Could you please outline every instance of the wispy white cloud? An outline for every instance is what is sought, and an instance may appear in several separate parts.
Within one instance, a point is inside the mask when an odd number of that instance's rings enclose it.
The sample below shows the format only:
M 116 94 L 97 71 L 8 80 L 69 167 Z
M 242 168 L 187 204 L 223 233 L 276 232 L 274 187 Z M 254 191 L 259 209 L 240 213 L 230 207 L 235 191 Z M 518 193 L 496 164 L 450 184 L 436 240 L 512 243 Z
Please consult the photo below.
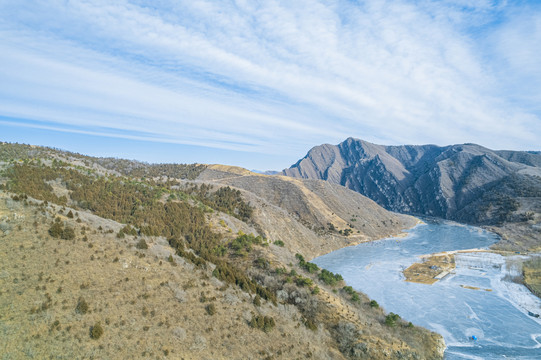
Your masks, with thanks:
M 541 3 L 536 6 L 525 6 L 508 12 L 502 20 L 502 24 L 490 34 L 486 43 L 488 56 L 491 56 L 491 65 L 501 81 L 502 85 L 500 96 L 507 96 L 524 110 L 534 112 L 538 115 L 541 113 L 541 58 L 538 53 L 541 46 Z
M 539 59 L 534 50 L 541 47 L 540 10 L 531 5 L 526 12 L 520 6 L 502 1 L 327 1 L 188 1 L 36 1 L 14 2 L 0 0 L 0 108 L 0 115 L 35 120 L 45 126 L 72 131 L 84 131 L 110 136 L 121 136 L 272 154 L 295 154 L 321 142 L 338 142 L 349 135 L 386 143 L 440 143 L 477 142 L 493 148 L 538 148 L 541 141 L 540 123 L 539 92 L 533 93 L 541 80 Z

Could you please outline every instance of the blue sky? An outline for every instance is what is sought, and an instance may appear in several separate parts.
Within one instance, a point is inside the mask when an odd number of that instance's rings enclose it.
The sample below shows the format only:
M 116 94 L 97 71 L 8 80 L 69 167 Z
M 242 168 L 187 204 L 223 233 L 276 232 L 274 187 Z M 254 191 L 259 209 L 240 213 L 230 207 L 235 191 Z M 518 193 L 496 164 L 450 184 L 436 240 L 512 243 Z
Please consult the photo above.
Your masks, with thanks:
M 444 0 L 436 1 L 334 1 L 298 0 L 294 1 L 54 0 L 0 1 L 0 140 L 52 146 L 91 155 L 133 158 L 149 162 L 222 163 L 263 170 L 285 168 L 297 161 L 313 146 L 324 143 L 338 143 L 351 136 L 382 144 L 449 144 L 473 142 L 495 149 L 541 150 L 541 7 L 537 1 Z

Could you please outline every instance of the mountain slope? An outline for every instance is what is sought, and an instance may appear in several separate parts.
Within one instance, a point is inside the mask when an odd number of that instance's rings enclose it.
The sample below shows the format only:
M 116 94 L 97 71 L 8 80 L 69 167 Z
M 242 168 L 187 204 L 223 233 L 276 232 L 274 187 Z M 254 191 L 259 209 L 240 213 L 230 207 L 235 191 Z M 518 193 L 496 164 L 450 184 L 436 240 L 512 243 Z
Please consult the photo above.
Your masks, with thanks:
M 350 188 L 372 199 L 386 208 L 397 212 L 428 215 L 477 224 L 500 226 L 510 222 L 537 221 L 541 210 L 541 154 L 534 152 L 494 151 L 475 144 L 454 145 L 443 147 L 428 145 L 385 146 L 372 144 L 358 139 L 349 138 L 336 146 L 327 144 L 315 147 L 303 158 L 290 168 L 283 171 L 283 175 L 307 179 L 321 179 Z
M 318 180 L 303 180 L 280 176 L 266 176 L 231 169 L 226 173 L 212 164 L 197 177 L 208 183 L 230 186 L 241 190 L 246 198 L 255 206 L 254 221 L 259 227 L 262 234 L 271 239 L 284 241 L 290 251 L 303 253 L 309 259 L 346 246 L 400 234 L 403 229 L 413 227 L 418 221 L 414 218 L 389 212 L 382 208 L 373 201 L 355 192 L 341 186 Z
M 278 359 L 304 358 L 333 359 L 442 359 L 444 347 L 441 337 L 422 328 L 408 326 L 407 321 L 399 321 L 393 328 L 386 324 L 384 310 L 373 306 L 365 295 L 348 290 L 340 275 L 327 272 L 303 259 L 356 242 L 374 239 L 382 234 L 399 234 L 402 228 L 416 223 L 411 217 L 390 213 L 360 195 L 346 189 L 320 181 L 304 181 L 288 178 L 257 175 L 243 169 L 219 165 L 154 165 L 118 159 L 98 159 L 51 149 L 0 143 L 0 327 L 2 352 L 11 358 L 37 357 L 80 358 L 170 358 L 203 359 L 207 358 Z

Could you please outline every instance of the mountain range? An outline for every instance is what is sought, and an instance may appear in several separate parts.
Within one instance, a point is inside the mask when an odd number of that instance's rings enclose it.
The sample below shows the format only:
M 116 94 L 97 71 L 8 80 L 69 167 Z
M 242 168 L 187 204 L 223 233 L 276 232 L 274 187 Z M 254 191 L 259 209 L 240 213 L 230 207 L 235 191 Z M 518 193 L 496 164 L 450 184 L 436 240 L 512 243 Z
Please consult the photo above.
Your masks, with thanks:
M 502 234 L 505 240 L 511 236 L 518 237 L 530 246 L 540 247 L 538 219 L 541 208 L 541 152 L 497 151 L 474 144 L 463 144 L 446 146 L 420 145 L 384 146 L 353 138 L 349 138 L 337 145 L 325 144 L 312 148 L 307 155 L 282 173 L 291 177 L 307 179 L 320 179 L 347 187 L 368 197 L 387 209 L 397 212 L 438 217 L 478 225 L 492 226 Z

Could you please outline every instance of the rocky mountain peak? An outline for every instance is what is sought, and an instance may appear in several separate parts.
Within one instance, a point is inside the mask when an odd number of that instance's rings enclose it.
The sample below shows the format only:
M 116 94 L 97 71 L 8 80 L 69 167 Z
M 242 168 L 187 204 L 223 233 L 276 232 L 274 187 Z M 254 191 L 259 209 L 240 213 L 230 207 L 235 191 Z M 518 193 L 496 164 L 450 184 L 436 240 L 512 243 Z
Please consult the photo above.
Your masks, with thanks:
M 495 151 L 476 144 L 460 144 L 441 147 L 436 145 L 417 145 L 385 146 L 350 137 L 338 145 L 323 145 L 312 148 L 307 155 L 290 168 L 282 171 L 284 175 L 308 179 L 321 179 L 348 187 L 374 200 L 386 208 L 394 211 L 435 216 L 451 219 L 465 219 L 472 223 L 501 222 L 513 215 L 508 202 L 501 201 L 501 197 L 520 198 L 522 193 L 534 194 L 539 197 L 537 183 L 541 190 L 541 154 L 537 152 L 505 151 Z M 515 184 L 529 184 L 527 189 L 518 189 Z M 477 211 L 474 217 L 471 212 Z

